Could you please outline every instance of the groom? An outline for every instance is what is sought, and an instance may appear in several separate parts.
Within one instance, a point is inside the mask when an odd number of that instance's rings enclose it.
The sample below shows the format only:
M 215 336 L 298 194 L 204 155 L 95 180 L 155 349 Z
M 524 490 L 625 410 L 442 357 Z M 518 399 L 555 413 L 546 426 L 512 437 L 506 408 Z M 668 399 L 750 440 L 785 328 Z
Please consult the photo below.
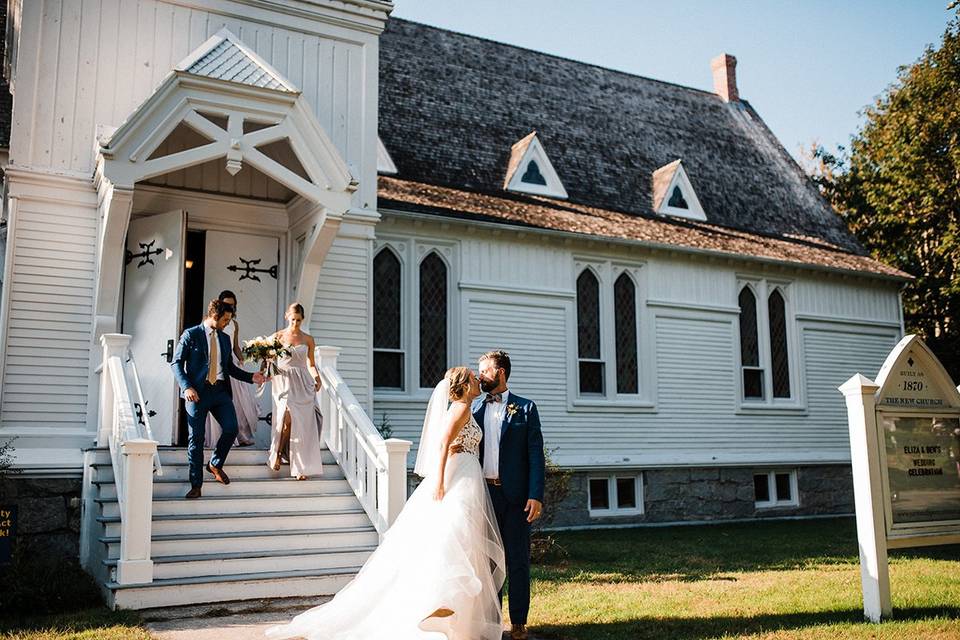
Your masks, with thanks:
M 201 497 L 204 467 L 222 484 L 229 484 L 230 480 L 222 468 L 227 455 L 238 432 L 238 425 L 232 398 L 232 391 L 228 376 L 250 383 L 262 384 L 267 379 L 260 373 L 251 374 L 236 366 L 231 356 L 232 345 L 229 338 L 222 331 L 232 319 L 233 307 L 218 299 L 209 302 L 206 317 L 201 324 L 185 330 L 180 338 L 171 366 L 176 380 L 182 390 L 185 401 L 189 431 L 188 449 L 190 489 L 184 498 L 192 499 Z M 208 465 L 203 465 L 203 449 L 207 414 L 212 414 L 223 428 Z
M 480 459 L 505 549 L 509 589 L 509 604 L 512 640 L 525 640 L 528 636 L 526 628 L 530 597 L 530 524 L 540 517 L 543 504 L 545 464 L 541 427 L 537 407 L 533 402 L 509 392 L 507 385 L 511 370 L 510 356 L 503 350 L 487 352 L 479 360 L 480 385 L 486 395 L 477 399 L 473 407 L 473 414 L 483 433 L 480 449 Z

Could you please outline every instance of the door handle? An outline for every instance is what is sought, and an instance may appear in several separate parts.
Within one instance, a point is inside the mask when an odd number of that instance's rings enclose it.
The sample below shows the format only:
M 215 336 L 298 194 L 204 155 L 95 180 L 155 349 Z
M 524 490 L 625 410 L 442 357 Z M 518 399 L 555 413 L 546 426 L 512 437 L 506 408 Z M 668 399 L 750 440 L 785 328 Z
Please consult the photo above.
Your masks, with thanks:
M 172 363 L 174 351 L 174 340 L 167 340 L 167 347 L 166 351 L 161 353 L 160 355 L 165 358 L 168 363 Z

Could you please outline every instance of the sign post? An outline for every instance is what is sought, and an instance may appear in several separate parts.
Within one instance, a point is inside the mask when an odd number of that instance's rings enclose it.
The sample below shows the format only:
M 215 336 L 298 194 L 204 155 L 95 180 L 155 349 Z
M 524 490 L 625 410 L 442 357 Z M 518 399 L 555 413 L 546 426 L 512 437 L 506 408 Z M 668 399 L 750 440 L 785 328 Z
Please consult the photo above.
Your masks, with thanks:
M 889 354 L 874 382 L 857 373 L 838 389 L 846 396 L 865 617 L 875 623 L 892 615 L 888 570 L 887 549 L 954 543 L 960 542 L 960 394 L 937 358 L 917 336 L 907 335 Z

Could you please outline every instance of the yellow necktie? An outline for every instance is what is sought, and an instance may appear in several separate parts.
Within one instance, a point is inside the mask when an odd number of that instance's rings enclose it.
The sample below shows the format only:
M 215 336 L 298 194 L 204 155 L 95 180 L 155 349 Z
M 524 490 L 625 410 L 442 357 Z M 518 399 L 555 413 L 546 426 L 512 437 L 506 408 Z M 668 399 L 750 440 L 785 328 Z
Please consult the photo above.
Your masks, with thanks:
M 210 345 L 209 347 L 210 359 L 207 382 L 212 385 L 216 383 L 218 370 L 218 341 L 216 337 L 216 331 L 215 329 L 211 331 L 210 338 Z

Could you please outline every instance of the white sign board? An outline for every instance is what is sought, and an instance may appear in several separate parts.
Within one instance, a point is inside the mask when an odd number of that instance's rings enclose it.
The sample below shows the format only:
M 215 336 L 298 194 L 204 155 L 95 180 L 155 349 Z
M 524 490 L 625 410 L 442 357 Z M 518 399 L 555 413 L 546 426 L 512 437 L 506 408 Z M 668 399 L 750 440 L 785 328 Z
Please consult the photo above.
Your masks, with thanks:
M 874 622 L 891 615 L 886 549 L 939 544 L 960 543 L 960 394 L 937 358 L 917 336 L 907 335 L 889 354 L 874 382 L 857 373 L 840 388 L 847 403 L 865 616 Z

